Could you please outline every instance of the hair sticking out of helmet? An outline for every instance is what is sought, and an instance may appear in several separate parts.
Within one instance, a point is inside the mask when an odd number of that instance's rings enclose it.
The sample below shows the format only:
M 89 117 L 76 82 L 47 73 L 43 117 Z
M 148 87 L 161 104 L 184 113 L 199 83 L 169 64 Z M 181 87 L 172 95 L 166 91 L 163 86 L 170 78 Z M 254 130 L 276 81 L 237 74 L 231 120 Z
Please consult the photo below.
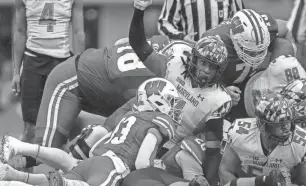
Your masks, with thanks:
M 227 66 L 227 61 L 228 53 L 225 45 L 219 36 L 208 36 L 200 39 L 195 45 L 192 50 L 192 55 L 190 60 L 188 60 L 187 67 L 185 74 L 190 77 L 194 79 L 197 84 L 202 88 L 211 86 L 217 83 L 218 83 L 220 78 Z M 216 69 L 216 73 L 215 73 L 212 78 L 211 76 L 208 81 L 206 77 L 201 77 L 197 71 L 197 64 L 201 61 L 209 64 L 211 68 L 215 68 Z
M 259 101 L 255 108 L 255 112 L 257 119 L 257 124 L 261 132 L 269 139 L 273 139 L 277 141 L 282 145 L 288 144 L 292 141 L 288 139 L 291 137 L 292 138 L 295 128 L 294 121 L 296 117 L 295 109 L 291 106 L 285 98 L 279 93 L 270 93 L 263 96 Z M 278 128 L 282 131 L 277 134 L 274 130 Z
M 186 103 L 184 100 L 179 97 L 176 87 L 169 81 L 165 79 L 161 78 L 152 78 L 147 80 L 140 85 L 137 91 L 137 111 L 154 111 L 161 112 L 167 115 L 172 118 L 175 122 L 180 123 L 182 119 L 183 113 L 183 109 Z
M 233 43 L 235 49 L 239 58 L 247 64 L 251 66 L 255 67 L 261 64 L 264 60 L 267 54 L 267 49 L 270 44 L 270 34 L 267 26 L 263 18 L 257 13 L 253 10 L 248 9 L 244 9 L 237 12 L 233 17 L 231 22 L 230 33 L 230 37 Z

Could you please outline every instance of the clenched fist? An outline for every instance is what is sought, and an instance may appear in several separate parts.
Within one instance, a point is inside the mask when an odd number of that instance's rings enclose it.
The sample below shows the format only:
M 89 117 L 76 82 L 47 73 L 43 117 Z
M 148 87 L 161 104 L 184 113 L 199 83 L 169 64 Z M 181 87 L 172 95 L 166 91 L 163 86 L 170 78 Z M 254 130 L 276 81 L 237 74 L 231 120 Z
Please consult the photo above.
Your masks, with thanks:
M 152 4 L 152 0 L 134 0 L 134 7 L 140 10 L 143 10 Z

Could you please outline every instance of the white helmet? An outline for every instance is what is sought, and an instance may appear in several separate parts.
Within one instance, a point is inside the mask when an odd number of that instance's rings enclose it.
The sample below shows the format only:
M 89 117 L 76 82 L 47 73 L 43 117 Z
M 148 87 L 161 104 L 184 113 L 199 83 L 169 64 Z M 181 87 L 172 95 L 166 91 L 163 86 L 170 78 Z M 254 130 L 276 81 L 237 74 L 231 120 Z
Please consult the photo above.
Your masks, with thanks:
M 182 119 L 182 110 L 186 103 L 186 102 L 179 97 L 176 87 L 169 81 L 163 78 L 152 78 L 147 80 L 140 85 L 137 91 L 137 111 L 156 111 L 161 112 L 167 115 L 171 118 L 178 123 L 180 123 Z
M 245 10 L 238 11 L 233 17 L 231 21 L 230 33 L 230 37 L 233 43 L 235 49 L 239 58 L 246 63 L 254 67 L 260 65 L 264 60 L 267 54 L 267 49 L 270 43 L 270 34 L 267 26 L 263 18 L 259 14 L 252 10 L 248 9 L 243 9 Z

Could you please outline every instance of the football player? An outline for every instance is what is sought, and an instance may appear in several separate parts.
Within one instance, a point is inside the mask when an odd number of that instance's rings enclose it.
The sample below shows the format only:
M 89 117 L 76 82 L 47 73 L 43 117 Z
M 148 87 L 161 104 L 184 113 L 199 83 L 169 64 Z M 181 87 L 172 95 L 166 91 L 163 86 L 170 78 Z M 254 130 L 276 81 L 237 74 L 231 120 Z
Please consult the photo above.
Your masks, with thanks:
M 235 14 L 232 19 L 225 21 L 218 26 L 209 30 L 202 35 L 202 37 L 219 35 L 227 47 L 228 53 L 228 64 L 222 77 L 222 81 L 233 100 L 233 105 L 237 105 L 231 111 L 227 118 L 231 123 L 234 119 L 247 117 L 247 114 L 244 108 L 244 99 L 239 99 L 245 95 L 243 95 L 246 81 L 250 76 L 259 70 L 267 67 L 267 64 L 263 61 L 271 62 L 270 57 L 274 53 L 279 53 L 278 50 L 283 47 L 288 48 L 289 51 L 285 51 L 282 55 L 292 55 L 293 46 L 294 44 L 290 41 L 283 38 L 286 37 L 288 30 L 284 21 L 280 20 L 275 20 L 269 13 L 255 12 L 254 10 L 244 9 Z M 269 51 L 272 52 L 267 55 Z
M 182 99 L 178 97 L 178 93 L 174 85 L 170 82 L 161 78 L 153 78 L 146 81 L 139 86 L 137 93 L 137 111 L 127 113 L 121 119 L 115 130 L 107 135 L 96 143 L 91 150 L 89 159 L 84 160 L 80 162 L 72 157 L 67 161 L 68 154 L 58 149 L 43 147 L 38 145 L 26 143 L 9 136 L 5 137 L 3 142 L 1 160 L 5 163 L 14 155 L 22 154 L 34 157 L 47 164 L 56 168 L 60 168 L 67 173 L 63 176 L 57 172 L 50 175 L 49 180 L 49 185 L 56 186 L 113 185 L 119 185 L 119 181 L 131 171 L 152 166 L 158 148 L 174 136 L 176 125 L 179 125 L 182 118 L 182 107 L 185 103 Z M 29 182 L 29 184 L 37 184 L 37 175 L 29 174 L 23 177 L 19 174 L 15 174 L 15 181 Z M 3 166 L 5 174 L 1 176 L 7 179 L 14 179 L 11 173 L 15 171 L 7 165 Z M 16 178 L 23 178 L 23 180 L 16 180 Z M 67 157 L 64 160 L 63 155 Z M 46 181 L 46 178 L 41 181 Z
M 204 158 L 204 155 L 206 148 L 205 138 L 203 134 L 199 134 L 197 135 L 189 136 L 185 137 L 182 141 L 178 143 L 172 148 L 161 158 L 163 165 L 164 169 L 168 172 L 176 176 L 181 177 L 188 180 L 191 180 L 198 176 L 204 176 L 202 168 L 202 162 Z M 231 126 L 231 123 L 225 120 L 224 119 L 223 134 L 223 140 L 226 141 L 228 128 Z
M 302 78 L 306 78 L 306 73 L 304 69 L 296 58 L 292 56 L 286 56 L 282 55 L 274 60 L 269 64 L 268 68 L 253 75 L 248 81 L 245 88 L 244 93 L 244 102 L 246 111 L 249 117 L 255 117 L 255 106 L 258 101 L 262 95 L 269 93 L 275 92 L 279 92 L 289 83 L 290 83 L 296 79 Z
M 184 137 L 193 133 L 206 132 L 206 146 L 205 157 L 210 156 L 217 159 L 211 160 L 219 162 L 219 158 L 220 143 L 222 139 L 222 128 L 224 115 L 228 113 L 231 107 L 231 99 L 224 87 L 218 82 L 227 66 L 227 61 L 228 53 L 225 46 L 220 37 L 216 36 L 205 37 L 201 39 L 193 46 L 181 41 L 174 42 L 163 49 L 161 53 L 155 52 L 145 39 L 143 19 L 144 13 L 144 9 L 150 5 L 153 1 L 141 0 L 134 0 L 134 14 L 130 25 L 129 40 L 132 47 L 137 55 L 146 67 L 160 77 L 164 77 L 173 83 L 176 87 L 180 95 L 186 102 L 184 110 L 183 123 L 176 131 L 176 136 L 171 142 L 167 144 L 167 148 L 171 148 Z M 217 168 L 218 162 L 215 168 L 210 168 L 210 172 L 217 177 Z
M 85 43 L 85 39 L 83 18 L 83 5 L 82 0 L 49 1 L 15 0 L 16 24 L 16 30 L 14 34 L 14 43 L 13 47 L 14 55 L 12 90 L 16 95 L 20 94 L 22 114 L 24 123 L 24 130 L 22 136 L 22 141 L 33 142 L 34 134 L 34 130 L 41 101 L 44 87 L 47 78 L 49 74 L 55 66 L 64 61 L 71 56 L 69 37 L 70 24 L 72 28 L 72 35 L 76 44 L 75 53 L 84 51 Z M 21 65 L 23 63 L 22 74 L 21 71 Z
M 305 180 L 305 164 L 304 160 L 306 156 L 306 131 L 301 128 L 294 123 L 296 116 L 295 108 L 279 93 L 271 93 L 262 96 L 255 108 L 256 118 L 238 119 L 234 122 L 228 133 L 228 140 L 220 166 L 219 170 L 219 174 L 222 185 L 253 186 L 276 186 L 281 182 L 286 180 L 291 184 L 289 171 L 293 171 L 291 175 L 294 183 L 296 175 L 301 179 Z M 277 171 L 283 171 L 283 176 L 284 180 L 281 180 Z

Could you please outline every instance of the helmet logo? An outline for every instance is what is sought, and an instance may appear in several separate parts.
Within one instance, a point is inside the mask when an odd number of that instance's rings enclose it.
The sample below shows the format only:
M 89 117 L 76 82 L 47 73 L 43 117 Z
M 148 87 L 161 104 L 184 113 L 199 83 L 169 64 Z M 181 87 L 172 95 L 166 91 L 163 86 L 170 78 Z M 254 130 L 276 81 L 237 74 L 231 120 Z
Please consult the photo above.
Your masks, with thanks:
M 145 86 L 145 88 L 144 88 L 148 97 L 152 96 L 153 94 L 156 95 L 160 95 L 160 92 L 162 92 L 167 83 L 163 81 L 150 81 L 152 82 L 148 82 Z
M 234 17 L 232 21 L 233 25 L 232 30 L 232 32 L 235 36 L 235 34 L 242 33 L 244 30 L 242 23 L 239 17 Z

